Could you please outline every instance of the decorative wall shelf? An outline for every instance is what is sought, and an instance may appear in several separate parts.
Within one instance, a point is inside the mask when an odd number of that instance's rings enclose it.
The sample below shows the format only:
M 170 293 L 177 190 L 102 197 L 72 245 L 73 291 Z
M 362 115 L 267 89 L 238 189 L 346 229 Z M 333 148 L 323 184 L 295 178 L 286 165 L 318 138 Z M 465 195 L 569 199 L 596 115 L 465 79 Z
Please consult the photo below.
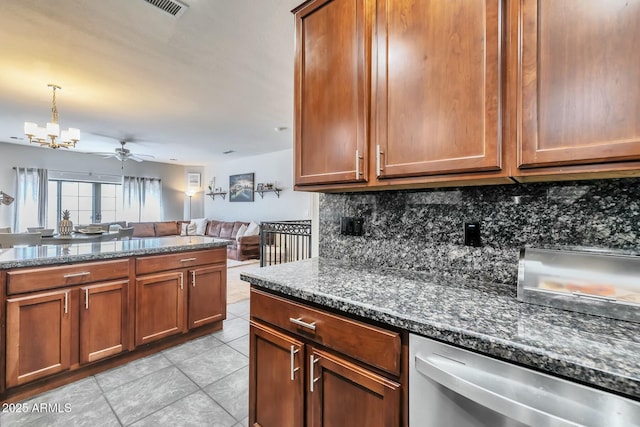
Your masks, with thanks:
M 279 197 L 282 190 L 277 188 L 275 189 L 268 189 L 258 190 L 254 190 L 254 193 L 256 193 L 260 194 L 261 198 L 264 198 L 264 193 L 275 193 L 279 199 Z
M 211 192 L 209 193 L 205 193 L 213 199 L 211 200 L 215 200 L 216 195 L 217 196 L 221 196 L 224 200 L 226 197 L 227 192 Z

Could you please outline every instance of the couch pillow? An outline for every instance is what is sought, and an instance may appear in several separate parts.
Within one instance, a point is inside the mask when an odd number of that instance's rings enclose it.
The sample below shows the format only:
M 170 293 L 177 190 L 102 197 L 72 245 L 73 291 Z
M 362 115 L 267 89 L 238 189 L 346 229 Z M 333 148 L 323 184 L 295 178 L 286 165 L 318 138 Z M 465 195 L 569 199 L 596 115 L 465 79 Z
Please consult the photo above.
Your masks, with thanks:
M 185 222 L 181 224 L 181 230 L 180 235 L 183 236 L 191 235 L 195 235 L 197 230 L 197 226 L 196 223 L 192 222 Z
M 236 235 L 236 240 L 240 240 L 241 237 L 244 236 L 247 229 L 247 226 L 243 224 L 239 229 Z
M 129 223 L 130 227 L 134 227 L 133 237 L 155 237 L 155 229 L 153 223 Z
M 260 230 L 260 226 L 254 222 L 252 221 L 251 221 L 243 235 L 246 236 L 252 236 L 259 235 Z
M 219 237 L 220 235 L 221 226 L 222 222 L 220 221 L 215 220 L 211 220 L 208 225 L 206 234 L 210 236 Z
M 156 236 L 165 236 L 176 235 L 178 231 L 177 227 L 177 223 L 174 221 L 168 221 L 166 222 L 157 222 L 153 225 L 155 225 L 155 232 Z
M 234 228 L 235 223 L 233 222 L 222 222 L 219 237 L 227 239 L 233 239 L 232 235 Z
M 193 219 L 191 220 L 191 224 L 195 224 L 196 226 L 196 231 L 192 234 L 199 235 L 205 235 L 205 233 L 207 226 L 208 222 L 207 218 L 201 218 L 197 219 Z

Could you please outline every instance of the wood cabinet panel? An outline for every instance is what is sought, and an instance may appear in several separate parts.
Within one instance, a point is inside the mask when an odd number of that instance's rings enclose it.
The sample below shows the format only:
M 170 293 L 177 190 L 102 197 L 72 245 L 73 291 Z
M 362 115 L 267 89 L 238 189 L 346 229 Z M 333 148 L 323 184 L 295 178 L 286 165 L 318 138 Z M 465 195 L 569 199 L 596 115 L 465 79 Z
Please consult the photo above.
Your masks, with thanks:
M 251 317 L 261 319 L 283 329 L 303 336 L 332 349 L 339 351 L 364 362 L 396 375 L 400 374 L 401 339 L 399 334 L 380 328 L 296 303 L 253 289 L 251 289 Z M 297 319 L 308 324 L 313 324 L 315 329 L 311 330 L 301 326 L 291 319 Z
M 498 170 L 501 168 L 501 43 L 501 0 L 446 1 L 378 0 L 377 57 L 377 145 L 377 175 L 384 178 Z
M 374 2 L 367 0 L 315 0 L 295 11 L 296 33 L 295 90 L 295 184 L 300 185 L 337 182 L 353 182 L 366 180 L 368 156 L 371 56 L 371 26 Z
M 640 61 L 638 41 L 640 37 L 640 1 L 580 0 L 555 1 L 521 0 L 517 17 L 521 23 L 519 44 L 518 109 L 521 138 L 519 142 L 520 154 L 518 166 L 524 168 L 636 160 L 640 159 Z
M 116 279 L 127 278 L 129 274 L 129 264 L 128 260 L 113 260 L 60 266 L 18 269 L 7 272 L 7 293 L 10 295 L 14 294 L 75 285 Z
M 304 425 L 304 381 L 305 371 L 303 342 L 251 321 L 250 332 L 250 394 L 249 425 L 267 427 L 299 427 Z
M 136 258 L 136 274 L 140 275 L 185 268 L 201 265 L 223 263 L 226 267 L 226 248 L 219 248 L 210 250 L 185 252 L 173 254 L 168 254 L 148 256 Z
M 307 426 L 312 427 L 353 426 L 357 425 L 387 427 L 401 426 L 401 385 L 374 373 L 337 356 L 311 347 L 310 351 L 309 388 L 309 409 Z
M 80 363 L 92 362 L 125 351 L 127 344 L 128 281 L 119 281 L 81 288 L 80 327 Z
M 226 316 L 226 265 L 218 265 L 216 266 L 208 267 L 189 270 L 189 292 L 188 315 L 189 329 L 217 321 L 223 320 Z
M 180 333 L 185 331 L 185 321 L 184 272 L 168 272 L 159 274 L 144 276 L 136 278 L 135 339 L 135 344 L 140 345 L 161 339 L 168 336 Z
M 69 289 L 59 291 L 23 297 L 12 298 L 6 299 L 7 314 L 6 337 L 6 381 L 7 387 L 12 387 L 68 369 L 70 365 L 70 339 L 71 327 L 70 318 Z

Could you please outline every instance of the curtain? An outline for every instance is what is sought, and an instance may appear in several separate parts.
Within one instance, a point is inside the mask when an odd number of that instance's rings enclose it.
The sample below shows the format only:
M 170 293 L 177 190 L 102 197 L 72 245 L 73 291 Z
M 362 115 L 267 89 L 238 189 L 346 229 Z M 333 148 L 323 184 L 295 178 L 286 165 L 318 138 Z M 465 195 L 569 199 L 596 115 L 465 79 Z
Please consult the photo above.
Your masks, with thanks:
M 16 167 L 16 198 L 14 218 L 14 231 L 19 232 L 26 231 L 27 227 L 46 226 L 47 214 L 48 180 L 48 169 Z
M 163 218 L 162 190 L 161 179 L 157 178 L 150 178 L 125 176 L 122 183 L 123 197 L 123 211 L 128 220 L 139 221 L 161 221 Z

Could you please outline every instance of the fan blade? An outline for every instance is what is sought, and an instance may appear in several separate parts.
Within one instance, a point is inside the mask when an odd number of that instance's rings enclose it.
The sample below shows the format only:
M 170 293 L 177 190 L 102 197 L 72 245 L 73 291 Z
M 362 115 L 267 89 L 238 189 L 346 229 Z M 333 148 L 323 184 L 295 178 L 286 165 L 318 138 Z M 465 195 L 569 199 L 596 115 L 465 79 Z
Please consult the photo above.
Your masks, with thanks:
M 137 162 L 143 162 L 144 160 L 137 155 L 131 154 L 128 158 L 133 160 Z

